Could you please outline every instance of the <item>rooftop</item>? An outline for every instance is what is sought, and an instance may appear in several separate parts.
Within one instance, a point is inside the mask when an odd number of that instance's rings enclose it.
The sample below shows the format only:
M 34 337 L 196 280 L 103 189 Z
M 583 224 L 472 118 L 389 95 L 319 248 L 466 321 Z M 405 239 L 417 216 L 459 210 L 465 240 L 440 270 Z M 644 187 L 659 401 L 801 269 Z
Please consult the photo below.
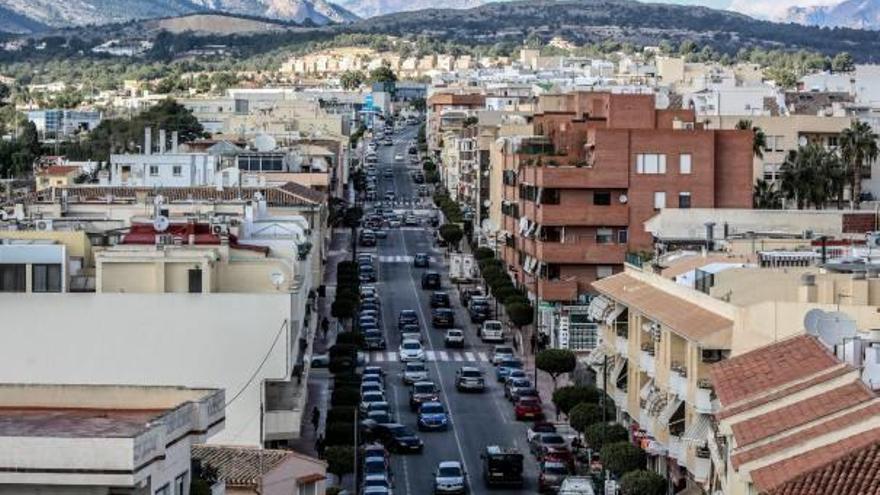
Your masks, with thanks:
M 276 468 L 287 459 L 296 458 L 319 466 L 324 465 L 323 461 L 293 451 L 283 450 L 264 449 L 249 447 L 214 445 L 194 445 L 192 449 L 192 457 L 217 470 L 219 479 L 233 486 L 249 486 L 256 485 L 261 476 Z M 319 475 L 323 477 L 323 473 L 317 473 L 305 475 L 301 482 L 316 481 L 315 476 Z
M 13 437 L 107 438 L 129 438 L 134 437 L 146 430 L 147 423 L 160 417 L 166 410 L 142 410 L 74 409 L 2 408 L 0 412 L 0 436 Z
M 880 442 L 876 442 L 866 447 L 851 453 L 818 469 L 809 472 L 786 482 L 769 491 L 767 495 L 813 495 L 817 493 L 832 493 L 836 495 L 855 495 L 880 493 Z

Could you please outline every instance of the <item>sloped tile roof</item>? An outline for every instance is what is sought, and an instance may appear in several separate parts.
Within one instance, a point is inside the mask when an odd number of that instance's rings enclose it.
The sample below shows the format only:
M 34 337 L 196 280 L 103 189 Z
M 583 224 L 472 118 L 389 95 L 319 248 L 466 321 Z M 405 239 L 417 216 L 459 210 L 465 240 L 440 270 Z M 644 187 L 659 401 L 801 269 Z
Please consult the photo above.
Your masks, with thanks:
M 231 201 L 252 199 L 256 192 L 262 193 L 269 206 L 305 206 L 321 204 L 326 201 L 325 194 L 293 182 L 289 182 L 279 187 L 230 187 L 219 190 L 214 187 L 132 187 L 100 186 L 77 186 L 57 187 L 46 191 L 45 200 L 55 200 L 61 197 L 62 190 L 67 191 L 68 201 L 101 201 L 109 197 L 136 200 L 139 196 L 150 199 L 156 194 L 161 194 L 168 202 L 181 201 Z
M 283 450 L 262 449 L 251 447 L 208 445 L 192 445 L 192 457 L 213 468 L 217 470 L 218 478 L 230 485 L 239 486 L 255 486 L 261 477 L 279 465 L 293 453 L 289 451 Z
M 721 348 L 729 348 L 732 321 L 717 314 L 637 279 L 627 274 L 622 273 L 601 279 L 591 284 L 598 292 L 640 312 L 668 327 L 677 334 L 708 347 Z
M 823 494 L 846 495 L 872 495 L 880 493 L 880 443 L 874 443 L 866 447 L 851 453 L 828 464 L 787 482 L 769 491 L 767 495 L 808 495 Z
M 823 371 L 837 366 L 840 362 L 815 337 L 803 335 L 781 341 L 723 361 L 712 366 L 710 371 L 717 395 L 722 405 L 726 407 L 749 398 L 763 396 L 774 389 L 796 381 L 806 379 Z

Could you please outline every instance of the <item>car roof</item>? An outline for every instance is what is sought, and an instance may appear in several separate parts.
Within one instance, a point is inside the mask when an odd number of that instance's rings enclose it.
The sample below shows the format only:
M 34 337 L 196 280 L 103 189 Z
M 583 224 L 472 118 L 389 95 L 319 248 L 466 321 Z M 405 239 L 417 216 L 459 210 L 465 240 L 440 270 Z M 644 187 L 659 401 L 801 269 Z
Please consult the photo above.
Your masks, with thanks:
M 400 315 L 409 314 L 417 315 L 416 310 L 410 309 L 402 309 L 404 310 L 400 310 Z
M 404 339 L 401 344 L 401 345 L 409 343 L 412 344 L 416 344 L 421 345 L 421 344 L 418 340 L 412 339 Z
M 462 464 L 458 461 L 442 461 L 438 464 L 438 468 L 451 467 L 455 467 L 461 469 Z
M 420 381 L 413 383 L 413 387 L 430 385 L 431 386 L 436 387 L 435 383 L 433 381 L 423 380 L 425 381 Z
M 471 366 L 464 366 L 460 368 L 459 371 L 474 371 L 481 372 L 481 370 L 479 368 Z

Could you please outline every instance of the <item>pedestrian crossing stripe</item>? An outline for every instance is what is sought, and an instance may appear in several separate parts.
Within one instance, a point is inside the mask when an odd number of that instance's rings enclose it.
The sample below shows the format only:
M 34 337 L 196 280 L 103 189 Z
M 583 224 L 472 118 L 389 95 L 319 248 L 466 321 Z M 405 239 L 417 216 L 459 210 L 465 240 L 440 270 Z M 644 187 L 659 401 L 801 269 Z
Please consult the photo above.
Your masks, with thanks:
M 379 256 L 379 261 L 382 263 L 413 263 L 413 256 L 397 255 L 395 256 Z M 429 257 L 429 262 L 437 262 L 437 259 L 433 257 Z
M 487 353 L 483 352 L 463 352 L 439 351 L 425 350 L 426 361 L 437 362 L 490 362 Z M 399 361 L 398 353 L 394 351 L 374 351 L 367 354 L 366 361 L 370 363 L 395 362 Z

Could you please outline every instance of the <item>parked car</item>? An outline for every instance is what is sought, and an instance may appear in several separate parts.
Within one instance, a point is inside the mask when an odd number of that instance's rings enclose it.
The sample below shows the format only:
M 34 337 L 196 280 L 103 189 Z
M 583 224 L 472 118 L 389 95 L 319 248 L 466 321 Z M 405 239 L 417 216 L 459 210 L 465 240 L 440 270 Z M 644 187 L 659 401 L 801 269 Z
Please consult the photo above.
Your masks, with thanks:
M 518 388 L 511 391 L 510 398 L 511 402 L 516 403 L 520 399 L 529 397 L 540 401 L 540 395 L 537 389 L 533 387 L 526 388 Z
M 415 361 L 406 363 L 402 375 L 402 381 L 406 384 L 415 384 L 413 383 L 424 381 L 428 379 L 428 371 L 426 366 L 423 362 Z
M 363 476 L 376 475 L 390 475 L 387 460 L 383 457 L 369 457 L 363 460 L 362 470 Z
M 432 311 L 432 325 L 436 328 L 452 328 L 455 324 L 454 311 L 448 308 L 437 308 Z
M 410 387 L 409 400 L 409 406 L 412 411 L 417 411 L 422 404 L 428 402 L 435 402 L 439 400 L 439 394 L 437 386 L 432 381 L 420 381 L 415 383 Z
M 366 414 L 369 408 L 369 404 L 374 403 L 382 402 L 386 402 L 385 396 L 383 392 L 367 392 L 369 393 L 362 394 L 359 409 L 361 413 Z
M 543 493 L 548 492 L 554 492 L 558 491 L 564 479 L 569 474 L 569 469 L 567 463 L 556 461 L 548 461 L 540 463 L 539 486 L 539 492 Z
M 433 308 L 448 308 L 451 306 L 451 302 L 449 296 L 446 292 L 432 292 L 430 299 L 430 306 Z
M 531 381 L 525 378 L 515 378 L 513 379 L 509 379 L 505 384 L 505 388 L 504 393 L 506 398 L 512 402 L 516 402 L 515 395 L 521 390 L 525 389 L 532 388 L 532 384 Z
M 568 443 L 565 438 L 557 433 L 541 433 L 533 437 L 529 444 L 532 454 L 542 461 L 547 457 L 556 458 L 569 458 L 571 454 Z
M 448 329 L 444 338 L 444 343 L 445 347 L 452 348 L 463 348 L 465 344 L 465 339 L 464 332 L 459 329 Z
M 441 290 L 441 277 L 439 273 L 435 272 L 427 272 L 422 275 L 421 280 L 421 288 L 424 290 Z
M 359 236 L 359 244 L 364 247 L 376 247 L 376 238 L 375 233 L 371 230 L 363 229 Z
M 425 361 L 425 353 L 422 344 L 416 340 L 408 340 L 403 340 L 399 347 L 399 359 L 401 362 L 418 361 Z
M 485 390 L 485 381 L 482 373 L 480 369 L 475 367 L 463 367 L 456 371 L 456 389 L 461 392 L 466 391 L 477 391 L 481 392 Z
M 516 420 L 521 421 L 527 419 L 535 420 L 543 418 L 544 414 L 540 401 L 532 397 L 526 397 L 517 401 L 514 407 L 514 411 Z
M 525 379 L 529 379 L 529 377 L 523 369 L 514 368 L 508 371 L 503 383 L 506 385 L 512 380 Z
M 429 268 L 429 257 L 427 253 L 416 253 L 413 259 L 413 263 L 414 267 L 419 268 Z
M 504 328 L 502 323 L 497 320 L 485 320 L 480 327 L 480 338 L 485 342 L 491 341 L 502 342 L 504 341 Z
M 437 430 L 448 430 L 449 418 L 445 408 L 440 402 L 434 401 L 429 402 L 422 402 L 419 407 L 417 415 L 417 426 L 420 431 Z
M 521 360 L 513 358 L 515 359 L 505 359 L 499 363 L 496 369 L 496 378 L 499 383 L 503 383 L 506 379 L 510 372 L 515 369 L 522 370 L 523 368 L 523 364 Z
M 405 324 L 401 330 L 400 328 L 400 338 L 403 340 L 411 339 L 412 340 L 416 340 L 423 343 L 423 337 L 420 326 L 416 324 Z
M 384 337 L 381 331 L 377 328 L 369 330 L 363 330 L 364 340 L 367 349 L 375 349 L 382 350 L 386 349 L 386 342 Z
M 439 463 L 437 470 L 434 474 L 434 494 L 463 494 L 467 492 L 466 479 L 466 474 L 462 465 L 459 461 L 444 461 Z

